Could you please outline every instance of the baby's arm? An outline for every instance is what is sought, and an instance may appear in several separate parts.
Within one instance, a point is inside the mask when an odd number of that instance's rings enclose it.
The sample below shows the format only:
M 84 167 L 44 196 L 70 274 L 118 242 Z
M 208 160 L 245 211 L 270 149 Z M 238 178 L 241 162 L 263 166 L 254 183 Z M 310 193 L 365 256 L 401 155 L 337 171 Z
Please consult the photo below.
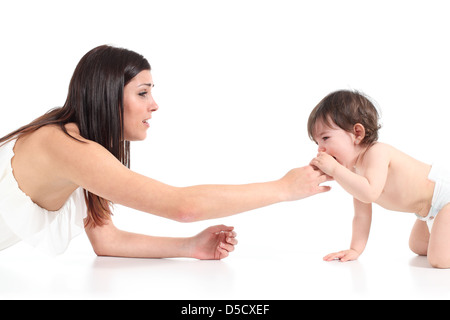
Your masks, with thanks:
M 364 203 L 354 198 L 354 205 L 355 215 L 353 221 L 353 231 L 351 244 L 350 249 L 330 254 L 324 257 L 324 261 L 331 261 L 337 259 L 343 262 L 355 260 L 361 255 L 364 250 L 366 246 L 370 230 L 372 217 L 372 203 Z
M 365 248 L 368 238 L 370 230 L 372 215 L 372 202 L 375 202 L 380 196 L 384 188 L 387 178 L 391 155 L 387 145 L 377 143 L 366 151 L 360 164 L 358 164 L 358 174 L 353 172 L 337 162 L 334 158 L 323 152 L 318 155 L 310 164 L 316 166 L 325 173 L 331 176 L 348 192 L 354 197 L 354 204 L 355 214 L 353 222 L 353 234 L 350 249 L 330 254 L 324 257 L 325 262 L 337 259 L 344 261 L 356 260 L 361 255 Z
M 311 161 L 311 165 L 315 166 L 331 177 L 336 181 L 349 193 L 355 198 L 365 203 L 375 202 L 380 196 L 384 188 L 387 178 L 390 160 L 390 154 L 388 146 L 378 143 L 368 149 L 362 159 L 362 164 L 358 165 L 358 174 L 353 172 L 344 166 L 340 164 L 331 156 L 324 152 L 319 152 L 318 156 Z

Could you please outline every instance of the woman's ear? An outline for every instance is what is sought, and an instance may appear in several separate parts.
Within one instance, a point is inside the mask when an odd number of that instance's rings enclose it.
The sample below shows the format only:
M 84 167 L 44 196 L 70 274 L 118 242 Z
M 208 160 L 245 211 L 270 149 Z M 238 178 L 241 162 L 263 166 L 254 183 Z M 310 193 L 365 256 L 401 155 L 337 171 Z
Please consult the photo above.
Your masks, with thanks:
M 353 133 L 355 136 L 355 142 L 356 144 L 360 144 L 363 140 L 365 137 L 365 129 L 363 125 L 359 123 L 358 123 L 356 124 L 355 124 L 353 129 Z

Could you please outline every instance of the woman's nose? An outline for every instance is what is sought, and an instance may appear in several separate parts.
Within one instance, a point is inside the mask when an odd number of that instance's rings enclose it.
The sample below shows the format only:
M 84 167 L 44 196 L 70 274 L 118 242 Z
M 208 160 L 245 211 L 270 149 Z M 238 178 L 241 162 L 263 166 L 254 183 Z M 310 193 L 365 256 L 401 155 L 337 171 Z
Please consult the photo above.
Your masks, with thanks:
M 149 110 L 153 112 L 158 110 L 159 108 L 159 107 L 155 100 L 154 101 L 153 97 L 149 105 Z

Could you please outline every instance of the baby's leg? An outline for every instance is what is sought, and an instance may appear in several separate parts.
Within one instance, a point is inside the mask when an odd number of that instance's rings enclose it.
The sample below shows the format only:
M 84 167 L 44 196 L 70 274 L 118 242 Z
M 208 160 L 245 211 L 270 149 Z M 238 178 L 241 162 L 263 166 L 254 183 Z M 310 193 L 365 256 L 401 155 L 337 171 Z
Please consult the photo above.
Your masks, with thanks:
M 450 204 L 448 204 L 440 210 L 435 219 L 433 225 L 431 232 L 428 250 L 428 259 L 431 265 L 436 268 L 450 268 Z
M 415 253 L 419 255 L 426 256 L 428 248 L 430 235 L 426 221 L 416 220 L 410 235 L 409 244 L 410 249 Z

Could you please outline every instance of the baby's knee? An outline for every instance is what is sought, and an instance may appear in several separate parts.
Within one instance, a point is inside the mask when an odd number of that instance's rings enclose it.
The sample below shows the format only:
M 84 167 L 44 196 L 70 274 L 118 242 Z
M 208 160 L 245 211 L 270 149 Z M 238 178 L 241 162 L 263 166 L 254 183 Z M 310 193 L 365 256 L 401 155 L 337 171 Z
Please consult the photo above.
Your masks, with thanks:
M 423 256 L 427 256 L 428 247 L 428 243 L 427 243 L 423 241 L 419 241 L 412 239 L 410 239 L 409 243 L 409 247 L 411 251 L 418 255 Z
M 450 268 L 450 257 L 441 257 L 430 254 L 429 256 L 428 254 L 428 260 L 430 264 L 433 268 L 446 269 Z

